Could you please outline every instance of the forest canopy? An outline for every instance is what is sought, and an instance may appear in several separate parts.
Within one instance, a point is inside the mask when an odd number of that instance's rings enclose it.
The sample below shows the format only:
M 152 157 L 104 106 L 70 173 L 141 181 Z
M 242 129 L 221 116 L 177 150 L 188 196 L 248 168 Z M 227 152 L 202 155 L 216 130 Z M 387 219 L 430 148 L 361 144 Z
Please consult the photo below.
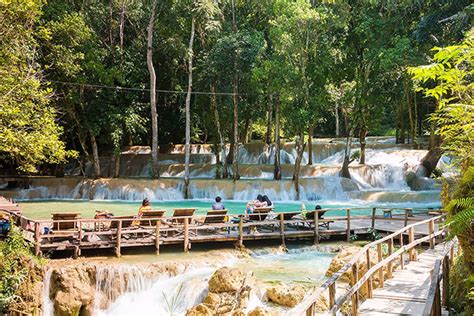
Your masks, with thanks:
M 233 164 L 239 144 L 253 139 L 274 142 L 276 136 L 296 141 L 300 150 L 312 145 L 307 139 L 314 136 L 350 136 L 361 138 L 360 162 L 364 163 L 364 145 L 366 135 L 394 135 L 398 143 L 411 142 L 416 146 L 417 136 L 433 134 L 435 121 L 426 119 L 439 107 L 436 98 L 426 96 L 417 88 L 419 78 L 413 78 L 407 68 L 432 63 L 432 48 L 460 44 L 469 30 L 474 7 L 470 1 L 398 1 L 220 0 L 179 1 L 163 0 L 137 1 L 133 0 L 79 1 L 0 0 L 0 129 L 0 159 L 22 172 L 33 173 L 39 171 L 38 166 L 59 163 L 77 155 L 84 161 L 96 161 L 96 171 L 100 176 L 99 155 L 117 157 L 123 146 L 180 143 L 212 143 L 218 153 L 226 142 L 232 144 L 226 163 Z

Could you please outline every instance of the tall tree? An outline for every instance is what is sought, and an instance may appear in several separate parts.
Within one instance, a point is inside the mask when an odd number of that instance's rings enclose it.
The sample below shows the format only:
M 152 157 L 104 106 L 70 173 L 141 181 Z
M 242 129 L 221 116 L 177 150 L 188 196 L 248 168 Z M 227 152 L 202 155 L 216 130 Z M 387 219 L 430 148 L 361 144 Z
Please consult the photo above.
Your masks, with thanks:
M 155 25 L 155 21 L 156 9 L 158 0 L 153 0 L 151 7 L 151 11 L 148 25 L 147 30 L 147 65 L 149 73 L 150 79 L 150 102 L 151 114 L 152 136 L 151 152 L 152 156 L 152 178 L 159 178 L 158 142 L 158 122 L 156 104 L 156 75 L 154 66 L 153 61 L 153 37 Z

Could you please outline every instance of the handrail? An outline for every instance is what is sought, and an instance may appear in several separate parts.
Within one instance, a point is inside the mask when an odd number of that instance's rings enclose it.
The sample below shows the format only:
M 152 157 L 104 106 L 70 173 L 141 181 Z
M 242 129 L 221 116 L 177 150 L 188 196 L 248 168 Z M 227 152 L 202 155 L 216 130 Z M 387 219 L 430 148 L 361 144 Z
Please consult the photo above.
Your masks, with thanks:
M 338 271 L 325 281 L 319 288 L 315 290 L 313 294 L 309 296 L 302 302 L 292 310 L 297 314 L 301 314 L 307 311 L 311 310 L 311 308 L 322 294 L 323 292 L 331 287 L 334 287 L 336 282 L 341 276 L 355 265 L 363 255 L 367 254 L 367 251 L 375 246 L 387 241 L 392 240 L 397 237 L 408 232 L 413 232 L 413 229 L 417 226 L 443 219 L 446 215 L 444 214 L 408 225 L 393 233 L 382 238 L 365 245 L 358 253 L 353 256 L 351 260 L 347 263 Z M 407 250 L 412 248 L 423 241 L 428 241 L 444 232 L 441 230 L 435 233 L 430 233 L 429 235 L 417 240 L 423 240 L 418 243 L 411 242 L 410 244 L 403 246 L 404 251 L 398 251 L 395 253 L 399 256 Z M 372 268 L 368 270 L 364 276 L 370 271 L 374 272 L 382 267 L 381 261 Z M 390 260 L 384 260 L 386 264 L 389 261 L 393 261 L 397 256 L 393 254 L 389 257 L 394 257 Z M 363 281 L 365 282 L 374 273 L 372 273 Z M 363 282 L 360 282 L 359 289 Z M 344 297 L 347 299 L 349 294 Z M 334 305 L 338 305 L 339 300 L 336 304 Z M 412 245 L 412 247 L 408 246 Z
M 449 306 L 449 283 L 450 265 L 454 258 L 454 254 L 453 249 L 458 240 L 455 238 L 449 242 L 441 258 L 436 260 L 434 268 L 432 272 L 430 286 L 422 315 L 426 316 L 435 315 L 441 315 L 441 306 Z M 441 296 L 440 283 L 443 279 L 443 290 Z

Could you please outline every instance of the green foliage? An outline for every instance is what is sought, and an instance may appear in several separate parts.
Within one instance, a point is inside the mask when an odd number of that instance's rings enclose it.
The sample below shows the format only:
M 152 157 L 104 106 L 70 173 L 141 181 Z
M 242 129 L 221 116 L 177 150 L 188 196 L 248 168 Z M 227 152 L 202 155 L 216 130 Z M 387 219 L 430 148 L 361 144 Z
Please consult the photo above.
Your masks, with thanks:
M 474 39 L 474 31 L 470 31 L 460 45 L 455 45 L 442 48 L 435 47 L 434 62 L 429 65 L 408 69 L 414 79 L 420 81 L 421 85 L 420 89 L 428 97 L 434 98 L 438 105 L 437 111 L 431 116 L 431 120 L 437 124 L 439 134 L 443 140 L 442 147 L 446 153 L 453 156 L 458 165 L 465 169 L 470 163 L 474 154 L 474 148 L 471 143 L 474 138 L 474 104 L 473 99 L 474 83 L 472 79 L 474 72 L 474 53 L 473 49 Z
M 472 315 L 474 312 L 474 272 L 472 268 L 472 262 L 468 262 L 464 253 L 463 253 L 457 257 L 456 257 L 454 266 L 450 270 L 450 302 L 452 307 L 455 311 L 455 315 Z
M 19 229 L 12 223 L 10 232 L 5 240 L 0 242 L 0 312 L 5 312 L 6 308 L 15 301 L 19 299 L 17 292 L 21 285 L 29 278 L 30 270 L 34 265 L 32 262 L 42 264 L 40 260 L 31 256 L 30 248 L 24 239 Z
M 373 241 L 380 239 L 382 237 L 380 233 L 380 232 L 375 229 L 371 228 L 369 228 L 367 232 L 369 236 L 369 239 Z
M 35 61 L 35 51 L 37 46 L 33 36 L 33 25 L 38 21 L 41 11 L 43 2 L 38 0 L 24 0 L 15 2 L 5 1 L 0 1 L 0 26 L 2 33 L 0 40 L 0 158 L 14 161 L 21 172 L 33 173 L 37 171 L 37 165 L 43 163 L 57 163 L 64 162 L 67 157 L 74 156 L 73 152 L 66 151 L 64 142 L 60 139 L 63 128 L 58 125 L 56 110 L 50 106 L 52 91 L 42 79 L 38 66 Z

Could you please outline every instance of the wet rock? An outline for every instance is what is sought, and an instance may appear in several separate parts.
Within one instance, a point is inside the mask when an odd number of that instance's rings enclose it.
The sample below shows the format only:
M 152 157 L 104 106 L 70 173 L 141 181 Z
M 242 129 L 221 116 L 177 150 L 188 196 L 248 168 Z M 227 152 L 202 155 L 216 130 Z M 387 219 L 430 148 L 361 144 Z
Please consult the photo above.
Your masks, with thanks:
M 53 293 L 51 298 L 54 303 L 54 314 L 59 316 L 66 315 L 83 315 L 85 316 L 93 314 L 93 305 L 95 293 L 95 270 L 91 267 L 84 267 L 83 265 L 79 265 L 71 268 L 62 268 L 53 270 L 51 280 L 51 293 Z
M 267 296 L 270 301 L 282 306 L 293 307 L 302 301 L 305 295 L 306 291 L 304 287 L 296 285 L 291 286 L 280 284 L 271 287 L 267 289 Z
M 213 314 L 209 308 L 204 304 L 199 304 L 186 312 L 186 316 L 212 316 Z
M 260 307 L 256 307 L 255 309 L 248 313 L 248 316 L 275 316 L 279 314 L 275 312 L 259 306 Z
M 434 184 L 434 180 L 429 178 L 423 177 L 412 171 L 409 171 L 405 173 L 404 178 L 411 190 L 416 191 L 425 190 L 429 190 L 433 188 L 435 183 Z
M 235 292 L 241 288 L 243 284 L 246 277 L 245 273 L 239 269 L 235 268 L 224 267 L 215 271 L 211 277 L 209 281 L 209 291 L 214 293 L 231 292 Z

